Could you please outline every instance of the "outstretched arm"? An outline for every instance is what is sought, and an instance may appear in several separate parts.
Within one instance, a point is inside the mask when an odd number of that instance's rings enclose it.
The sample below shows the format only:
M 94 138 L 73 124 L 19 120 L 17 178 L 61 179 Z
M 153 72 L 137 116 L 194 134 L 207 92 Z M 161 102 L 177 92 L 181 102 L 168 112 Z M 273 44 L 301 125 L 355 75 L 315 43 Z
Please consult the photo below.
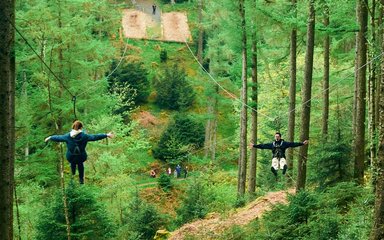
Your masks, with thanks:
M 254 148 L 265 149 L 273 149 L 273 145 L 272 143 L 264 144 L 257 144 L 257 145 L 251 142 L 250 144 L 250 148 Z
M 88 141 L 97 141 L 108 137 L 109 138 L 113 138 L 114 136 L 114 134 L 112 133 L 109 133 L 105 134 L 88 134 Z
M 43 141 L 48 142 L 50 140 L 56 142 L 66 142 L 66 138 L 65 135 L 53 135 L 51 136 L 50 136 L 44 139 L 46 140 Z
M 305 145 L 307 145 L 309 141 L 307 140 L 306 140 L 302 142 L 285 142 L 285 145 L 286 143 L 288 148 L 291 147 L 297 147 Z

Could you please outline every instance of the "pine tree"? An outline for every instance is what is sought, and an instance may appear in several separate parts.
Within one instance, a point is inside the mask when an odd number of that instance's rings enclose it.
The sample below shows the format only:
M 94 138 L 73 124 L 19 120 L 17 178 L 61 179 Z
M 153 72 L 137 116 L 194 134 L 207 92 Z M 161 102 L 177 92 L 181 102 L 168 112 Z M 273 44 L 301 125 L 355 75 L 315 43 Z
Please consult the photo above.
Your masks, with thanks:
M 2 42 L 0 49 L 0 100 L 1 104 L 0 119 L 0 206 L 0 239 L 11 240 L 13 239 L 13 204 L 14 182 L 14 168 L 15 146 L 15 31 L 13 27 L 15 26 L 15 0 L 7 0 L 0 3 L 0 38 Z
M 301 122 L 302 126 L 300 136 L 300 140 L 303 141 L 309 139 L 310 117 L 311 96 L 312 84 L 312 79 L 314 51 L 315 22 L 315 11 L 314 0 L 309 0 L 309 9 L 307 31 L 307 47 L 305 60 L 304 81 L 302 91 L 302 107 Z M 307 167 L 308 146 L 306 144 L 300 148 L 299 152 L 298 171 L 296 190 L 298 191 L 305 188 Z
M 86 186 L 78 186 L 72 180 L 66 189 L 65 193 L 68 200 L 68 210 L 71 229 L 71 239 L 105 239 L 115 236 L 115 227 L 111 221 L 105 208 L 102 204 L 99 203 L 95 195 L 95 191 L 91 188 Z M 67 236 L 61 193 L 57 191 L 52 202 L 46 210 L 42 211 L 38 225 L 38 235 L 37 239 L 67 239 Z

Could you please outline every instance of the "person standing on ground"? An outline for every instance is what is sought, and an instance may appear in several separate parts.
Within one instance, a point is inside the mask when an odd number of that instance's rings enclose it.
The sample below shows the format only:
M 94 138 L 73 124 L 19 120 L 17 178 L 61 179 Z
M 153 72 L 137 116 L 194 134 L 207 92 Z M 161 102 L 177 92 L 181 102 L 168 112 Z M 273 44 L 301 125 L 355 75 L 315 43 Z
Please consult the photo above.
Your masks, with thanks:
M 292 147 L 297 147 L 308 144 L 308 140 L 306 140 L 302 142 L 287 142 L 282 139 L 281 138 L 281 133 L 276 131 L 275 135 L 275 139 L 276 140 L 271 143 L 263 144 L 259 144 L 255 145 L 254 143 L 250 143 L 250 147 L 252 148 L 267 149 L 271 149 L 272 151 L 272 163 L 271 170 L 273 174 L 277 177 L 277 172 L 279 168 L 283 170 L 282 172 L 283 176 L 286 173 L 287 169 L 286 159 L 285 152 L 286 149 Z
M 157 8 L 156 4 L 153 4 L 152 7 L 152 11 L 153 9 L 152 14 L 155 15 L 156 13 L 156 8 Z
M 155 170 L 152 169 L 150 172 L 150 176 L 153 178 L 156 178 L 156 174 Z
M 179 164 L 176 166 L 177 177 L 178 179 L 181 175 L 181 166 Z
M 69 163 L 70 163 L 72 175 L 74 176 L 76 172 L 76 165 L 79 172 L 79 178 L 80 184 L 84 184 L 84 163 L 87 159 L 87 154 L 85 149 L 88 142 L 93 141 L 97 141 L 106 138 L 113 138 L 114 134 L 110 133 L 104 134 L 87 134 L 83 132 L 83 122 L 76 120 L 72 126 L 72 130 L 68 133 L 64 135 L 53 135 L 45 138 L 45 142 L 51 141 L 58 142 L 66 142 L 67 148 L 66 157 Z

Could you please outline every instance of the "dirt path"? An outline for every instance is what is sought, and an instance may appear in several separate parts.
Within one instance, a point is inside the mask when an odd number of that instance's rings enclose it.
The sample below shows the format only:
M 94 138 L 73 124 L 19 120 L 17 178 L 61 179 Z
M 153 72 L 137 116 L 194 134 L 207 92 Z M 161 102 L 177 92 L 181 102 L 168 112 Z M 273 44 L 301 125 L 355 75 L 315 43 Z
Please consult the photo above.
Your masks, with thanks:
M 286 191 L 271 192 L 264 196 L 257 199 L 243 208 L 239 209 L 224 219 L 219 216 L 212 216 L 211 218 L 199 220 L 185 225 L 176 231 L 171 233 L 169 240 L 180 240 L 184 239 L 188 235 L 197 237 L 197 239 L 212 239 L 216 236 L 224 231 L 234 225 L 245 225 L 249 223 L 253 220 L 261 216 L 265 212 L 270 210 L 273 205 L 280 203 L 284 204 L 287 203 L 287 193 L 293 194 L 295 189 L 290 189 Z
M 153 14 L 152 4 L 154 4 L 153 0 L 131 0 L 136 9 L 124 9 L 123 11 L 122 24 L 124 36 L 128 38 L 141 39 L 148 39 L 175 42 L 183 42 L 192 40 L 188 24 L 187 14 L 184 12 L 178 12 L 162 13 L 160 8 L 157 5 L 155 14 Z

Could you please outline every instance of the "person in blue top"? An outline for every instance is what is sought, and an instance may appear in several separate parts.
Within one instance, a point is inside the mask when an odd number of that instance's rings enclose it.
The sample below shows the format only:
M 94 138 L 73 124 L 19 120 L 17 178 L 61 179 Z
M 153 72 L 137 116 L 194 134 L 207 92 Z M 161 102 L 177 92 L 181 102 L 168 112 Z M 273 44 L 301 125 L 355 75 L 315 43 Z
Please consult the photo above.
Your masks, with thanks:
M 181 166 L 178 164 L 175 169 L 177 173 L 177 177 L 178 179 L 181 175 Z
M 286 149 L 292 147 L 297 147 L 308 144 L 308 140 L 306 140 L 302 142 L 288 142 L 284 141 L 281 137 L 281 133 L 276 131 L 275 135 L 275 139 L 276 140 L 271 143 L 263 144 L 258 144 L 250 143 L 250 147 L 252 148 L 265 149 L 271 149 L 272 151 L 272 163 L 271 170 L 274 175 L 277 176 L 277 172 L 279 168 L 283 170 L 282 173 L 285 174 L 287 170 L 287 168 L 285 152 Z
M 83 163 L 87 160 L 87 154 L 85 149 L 89 141 L 97 141 L 106 138 L 113 138 L 114 134 L 110 133 L 104 134 L 86 134 L 83 130 L 83 123 L 77 120 L 72 124 L 72 129 L 69 133 L 62 135 L 53 135 L 46 138 L 45 142 L 51 141 L 58 142 L 66 142 L 67 148 L 66 157 L 70 164 L 71 168 L 72 175 L 75 175 L 76 171 L 76 165 L 79 172 L 79 176 L 80 184 L 84 184 L 84 167 Z

